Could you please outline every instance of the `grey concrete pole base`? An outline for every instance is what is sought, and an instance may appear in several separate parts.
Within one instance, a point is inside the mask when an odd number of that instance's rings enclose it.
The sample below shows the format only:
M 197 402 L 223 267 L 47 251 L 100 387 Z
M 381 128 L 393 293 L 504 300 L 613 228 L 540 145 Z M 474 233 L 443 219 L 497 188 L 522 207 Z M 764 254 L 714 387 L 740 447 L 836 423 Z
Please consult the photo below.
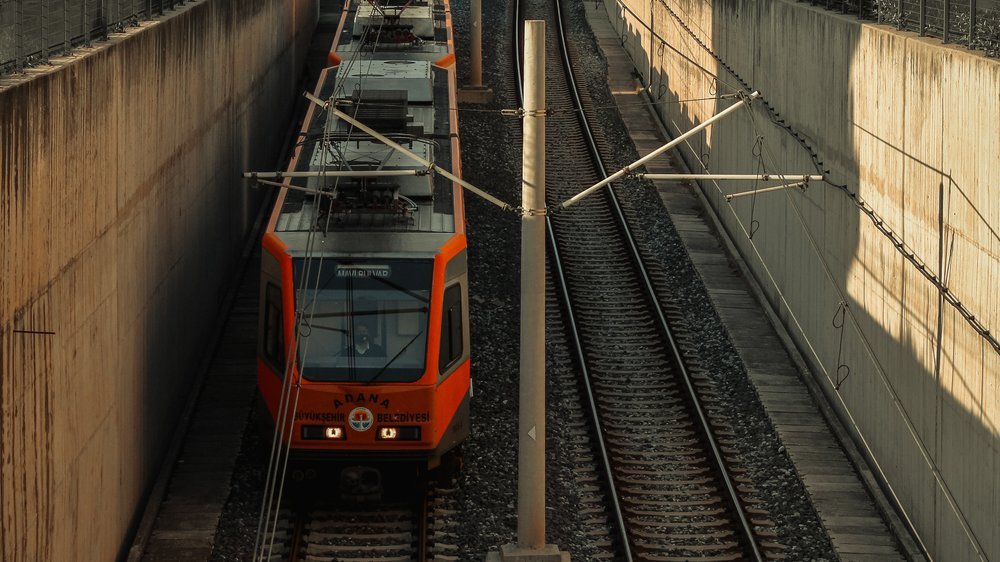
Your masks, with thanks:
M 570 555 L 568 552 L 560 551 L 556 545 L 546 544 L 543 549 L 535 550 L 522 548 L 513 543 L 509 543 L 502 546 L 499 552 L 489 552 L 486 557 L 486 562 L 570 562 Z
M 457 95 L 457 99 L 460 103 L 483 104 L 493 103 L 494 98 L 494 94 L 491 89 L 484 87 L 466 86 L 458 90 Z

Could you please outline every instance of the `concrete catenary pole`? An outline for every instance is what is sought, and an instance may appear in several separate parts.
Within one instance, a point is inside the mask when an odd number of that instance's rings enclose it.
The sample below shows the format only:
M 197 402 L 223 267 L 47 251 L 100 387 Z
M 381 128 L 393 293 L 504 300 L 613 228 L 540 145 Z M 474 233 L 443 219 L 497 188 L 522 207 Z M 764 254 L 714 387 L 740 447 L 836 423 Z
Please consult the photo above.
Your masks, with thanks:
M 545 260 L 545 216 L 531 211 L 545 209 L 545 21 L 531 20 L 525 22 L 524 55 L 524 97 L 522 187 L 522 207 L 529 211 L 522 216 L 521 249 L 520 377 L 519 396 L 518 546 L 523 549 L 539 550 L 545 547 Z
M 482 12 L 482 0 L 471 0 L 470 13 L 472 24 L 470 43 L 471 74 L 469 85 L 460 89 L 458 93 L 458 100 L 463 103 L 484 104 L 492 103 L 494 99 L 492 90 L 484 86 L 483 79 L 482 44 L 483 31 Z
M 471 88 L 483 88 L 482 67 L 482 0 L 472 0 L 471 5 L 472 32 L 471 35 Z
M 570 562 L 570 555 L 545 541 L 545 237 L 545 21 L 529 20 L 524 23 L 524 93 L 522 195 L 521 272 L 520 359 L 518 443 L 518 523 L 516 544 L 504 544 L 499 551 L 487 554 L 486 562 Z

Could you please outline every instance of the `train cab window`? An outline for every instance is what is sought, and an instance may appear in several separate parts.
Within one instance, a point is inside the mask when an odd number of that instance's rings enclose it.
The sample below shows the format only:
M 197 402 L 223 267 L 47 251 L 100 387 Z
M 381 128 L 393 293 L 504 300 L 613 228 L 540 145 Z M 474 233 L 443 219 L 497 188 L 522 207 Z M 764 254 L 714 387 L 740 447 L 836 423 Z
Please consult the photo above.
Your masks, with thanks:
M 304 379 L 317 382 L 414 382 L 424 375 L 426 363 L 430 293 L 433 267 L 433 260 L 314 260 L 298 259 L 293 262 L 297 304 L 305 313 L 299 330 L 298 363 Z
M 440 372 L 443 373 L 453 366 L 464 354 L 462 300 L 461 284 L 456 284 L 447 288 L 444 295 L 440 355 Z
M 282 326 L 282 304 L 280 287 L 270 283 L 266 287 L 266 300 L 264 314 L 263 356 L 278 369 L 280 375 L 284 370 L 284 336 Z

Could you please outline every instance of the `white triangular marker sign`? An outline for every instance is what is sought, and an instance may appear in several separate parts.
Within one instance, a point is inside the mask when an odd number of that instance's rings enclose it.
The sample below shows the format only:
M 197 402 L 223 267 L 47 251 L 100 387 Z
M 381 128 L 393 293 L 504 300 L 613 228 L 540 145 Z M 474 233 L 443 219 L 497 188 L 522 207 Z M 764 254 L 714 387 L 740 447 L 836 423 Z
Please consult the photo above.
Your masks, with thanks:
M 535 440 L 535 426 L 533 426 L 528 432 L 528 436 L 533 440 Z

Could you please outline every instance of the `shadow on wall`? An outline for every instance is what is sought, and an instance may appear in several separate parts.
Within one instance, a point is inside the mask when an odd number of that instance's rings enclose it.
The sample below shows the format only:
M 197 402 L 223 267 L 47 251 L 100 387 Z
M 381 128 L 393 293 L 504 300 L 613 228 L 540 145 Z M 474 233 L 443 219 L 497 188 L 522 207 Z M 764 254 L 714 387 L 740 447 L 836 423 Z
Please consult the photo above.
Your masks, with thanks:
M 829 170 L 829 178 L 865 199 L 920 260 L 996 332 L 997 313 L 989 307 L 999 268 L 1000 240 L 984 182 L 975 175 L 997 160 L 989 146 L 977 144 L 974 124 L 996 122 L 978 115 L 981 103 L 964 110 L 947 103 L 944 91 L 990 85 L 989 64 L 979 65 L 975 56 L 817 8 L 779 0 L 655 0 L 628 5 L 643 21 L 641 25 L 617 3 L 617 29 L 674 133 L 693 127 L 734 102 L 717 97 L 746 87 L 760 90 L 773 112 L 760 102 L 691 139 L 683 153 L 695 172 L 734 173 L 777 172 L 803 174 Z M 943 560 L 977 560 L 976 541 L 988 558 L 1000 557 L 1000 541 L 992 527 L 1000 517 L 996 475 L 1000 470 L 996 398 L 1000 357 L 914 265 L 881 233 L 841 188 L 814 184 L 806 191 L 790 190 L 725 201 L 724 194 L 754 189 L 754 185 L 704 184 L 703 189 L 845 423 L 877 472 L 881 473 L 932 557 Z M 663 41 L 645 34 L 644 24 L 652 24 Z M 781 126 L 792 126 L 798 139 Z

